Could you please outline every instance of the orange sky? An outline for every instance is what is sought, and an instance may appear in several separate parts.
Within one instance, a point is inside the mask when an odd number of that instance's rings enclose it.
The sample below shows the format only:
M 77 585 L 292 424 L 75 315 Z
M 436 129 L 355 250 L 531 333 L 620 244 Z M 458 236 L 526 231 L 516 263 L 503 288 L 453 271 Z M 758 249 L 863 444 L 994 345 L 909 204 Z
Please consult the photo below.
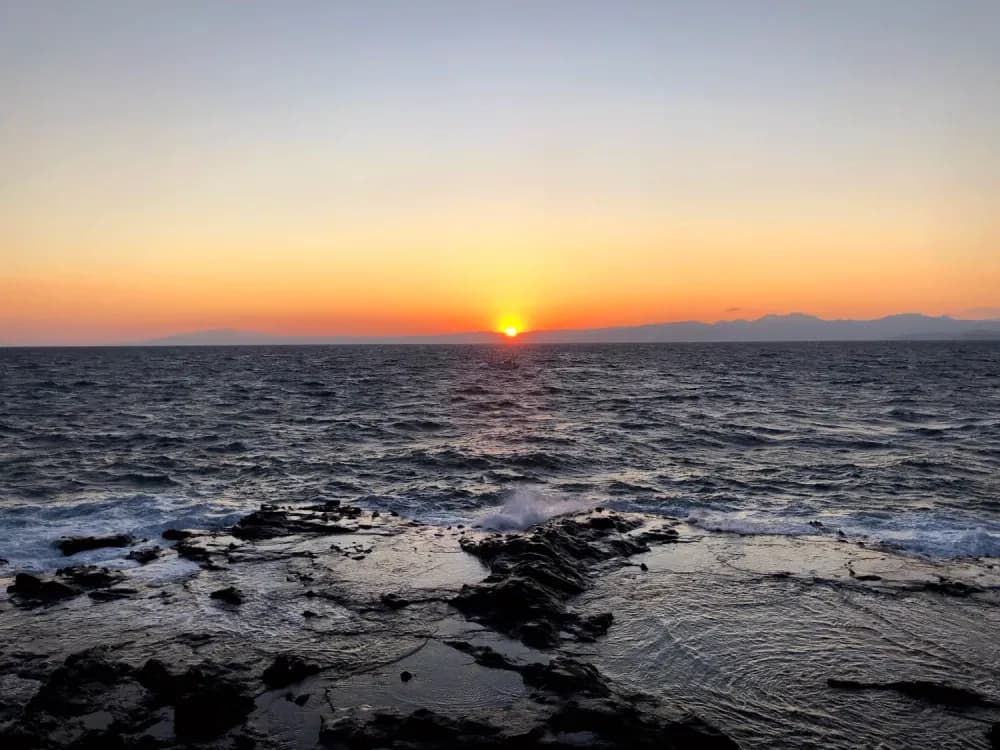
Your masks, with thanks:
M 0 344 L 117 343 L 200 329 L 229 327 L 288 334 L 393 334 L 604 326 L 695 319 L 706 321 L 794 311 L 854 319 L 907 311 L 973 317 L 1000 317 L 1000 149 L 994 125 L 1000 118 L 1000 47 L 980 37 L 1000 19 L 987 3 L 958 13 L 928 1 L 833 4 L 770 17 L 739 3 L 717 3 L 725 12 L 672 3 L 637 3 L 615 13 L 602 4 L 539 5 L 533 13 L 487 2 L 476 15 L 462 4 L 440 0 L 409 17 L 406 8 L 272 9 L 248 17 L 224 6 L 142 13 L 126 3 L 51 13 L 29 4 L 11 11 L 0 29 L 0 85 L 12 105 L 0 125 Z

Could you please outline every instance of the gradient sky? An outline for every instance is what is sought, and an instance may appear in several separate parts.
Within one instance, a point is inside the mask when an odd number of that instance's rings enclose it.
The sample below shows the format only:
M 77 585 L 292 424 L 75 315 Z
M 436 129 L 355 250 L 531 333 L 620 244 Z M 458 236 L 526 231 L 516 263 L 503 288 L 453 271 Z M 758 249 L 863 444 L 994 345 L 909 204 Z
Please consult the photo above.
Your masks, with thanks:
M 205 328 L 232 327 L 289 333 L 395 333 L 610 325 L 690 319 L 713 320 L 798 310 L 830 317 L 871 317 L 903 310 L 971 317 L 1000 317 L 1000 1 L 887 0 L 659 2 L 179 2 L 0 0 L 0 343 L 118 342 Z

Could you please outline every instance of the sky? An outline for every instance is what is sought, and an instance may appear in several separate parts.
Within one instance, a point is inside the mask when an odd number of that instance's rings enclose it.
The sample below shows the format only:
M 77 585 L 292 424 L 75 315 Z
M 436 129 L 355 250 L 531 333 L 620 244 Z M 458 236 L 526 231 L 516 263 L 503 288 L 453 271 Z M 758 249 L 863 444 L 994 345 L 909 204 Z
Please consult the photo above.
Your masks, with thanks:
M 687 2 L 489 1 L 244 2 L 0 0 L 0 344 L 117 343 L 200 329 L 229 327 L 288 334 L 392 334 L 586 327 L 686 320 L 713 321 L 795 311 L 853 319 L 902 312 L 1000 318 L 1000 4 L 994 0 L 756 0 Z

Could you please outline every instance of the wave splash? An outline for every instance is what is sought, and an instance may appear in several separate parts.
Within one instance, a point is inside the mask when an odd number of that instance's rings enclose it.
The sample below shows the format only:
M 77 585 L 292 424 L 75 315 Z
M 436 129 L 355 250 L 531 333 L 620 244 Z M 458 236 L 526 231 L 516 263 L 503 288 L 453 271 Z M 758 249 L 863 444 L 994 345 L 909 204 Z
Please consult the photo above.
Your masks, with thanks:
M 475 518 L 473 523 L 483 528 L 499 531 L 512 531 L 525 530 L 557 516 L 589 510 L 595 506 L 593 502 L 533 489 L 519 488 L 514 491 L 501 506 L 493 508 Z

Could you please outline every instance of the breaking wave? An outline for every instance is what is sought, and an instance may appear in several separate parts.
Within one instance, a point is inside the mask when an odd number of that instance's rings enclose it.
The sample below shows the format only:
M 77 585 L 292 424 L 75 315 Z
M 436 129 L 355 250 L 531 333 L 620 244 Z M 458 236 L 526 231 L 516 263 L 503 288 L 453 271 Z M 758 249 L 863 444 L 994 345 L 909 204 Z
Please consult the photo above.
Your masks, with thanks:
M 525 530 L 557 516 L 584 511 L 593 508 L 595 503 L 585 500 L 527 488 L 518 488 L 510 495 L 501 506 L 493 508 L 474 518 L 473 523 L 483 528 L 500 531 L 508 531 Z

